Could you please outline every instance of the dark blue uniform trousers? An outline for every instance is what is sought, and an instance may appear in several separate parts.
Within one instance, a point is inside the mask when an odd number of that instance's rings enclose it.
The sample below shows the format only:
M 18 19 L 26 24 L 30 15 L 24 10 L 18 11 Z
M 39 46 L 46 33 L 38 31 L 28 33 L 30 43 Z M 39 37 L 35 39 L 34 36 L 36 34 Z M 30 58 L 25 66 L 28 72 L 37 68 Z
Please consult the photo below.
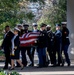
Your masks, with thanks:
M 46 47 L 42 48 L 38 48 L 38 54 L 39 62 L 39 66 L 44 66 L 46 63 Z
M 31 47 L 21 47 L 21 51 L 22 59 L 22 63 L 25 67 L 27 64 L 26 52 L 27 50 L 27 55 L 28 55 L 30 60 L 32 63 L 33 64 L 34 64 L 33 61 L 31 54 Z
M 69 45 L 63 45 L 63 49 L 65 57 L 67 63 L 70 64 L 70 61 L 68 53 L 68 49 Z

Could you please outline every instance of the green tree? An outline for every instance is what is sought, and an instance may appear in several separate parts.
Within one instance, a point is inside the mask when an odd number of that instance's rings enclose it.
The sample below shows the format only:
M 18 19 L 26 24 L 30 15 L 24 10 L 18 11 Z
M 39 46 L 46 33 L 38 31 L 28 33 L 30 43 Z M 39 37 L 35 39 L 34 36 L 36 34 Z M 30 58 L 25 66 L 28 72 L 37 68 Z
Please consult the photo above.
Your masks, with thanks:
M 52 11 L 50 15 L 49 13 L 49 18 L 51 21 L 52 23 L 53 21 L 53 24 L 57 23 L 61 23 L 63 21 L 67 21 L 67 13 L 66 15 L 67 11 L 67 0 L 62 1 L 64 0 L 59 0 L 59 2 L 51 9 Z
M 51 7 L 46 8 L 48 9 L 43 9 L 43 15 L 42 16 L 38 21 L 39 25 L 42 21 L 43 22 L 47 24 L 51 24 L 53 28 L 53 31 L 55 27 L 54 27 L 56 23 L 61 23 L 63 21 L 67 21 L 67 12 L 66 14 L 67 10 L 67 0 L 54 0 L 56 1 L 55 4 L 52 2 L 53 6 Z
M 43 0 L 26 0 L 32 2 L 37 2 L 45 4 L 45 1 Z
M 2 32 L 4 28 L 6 25 L 10 25 L 12 29 L 14 27 L 16 23 L 20 23 L 23 19 L 30 20 L 32 20 L 34 16 L 32 12 L 28 12 L 28 14 L 26 10 L 24 7 L 25 12 L 21 12 L 20 8 L 21 9 L 22 9 L 22 5 L 19 3 L 24 3 L 23 0 L 0 0 L 0 31 Z M 2 38 L 2 34 L 4 33 L 0 33 L 0 38 Z M 25 7 L 25 4 L 24 5 Z M 19 14 L 18 15 L 18 13 L 19 13 Z M 22 13 L 23 13 L 23 14 L 22 15 Z
M 16 15 L 16 13 L 19 7 L 19 3 L 18 5 L 19 1 L 20 0 L 0 0 L 0 24 L 2 24 L 4 22 L 8 21 L 13 17 L 15 17 L 14 14 Z

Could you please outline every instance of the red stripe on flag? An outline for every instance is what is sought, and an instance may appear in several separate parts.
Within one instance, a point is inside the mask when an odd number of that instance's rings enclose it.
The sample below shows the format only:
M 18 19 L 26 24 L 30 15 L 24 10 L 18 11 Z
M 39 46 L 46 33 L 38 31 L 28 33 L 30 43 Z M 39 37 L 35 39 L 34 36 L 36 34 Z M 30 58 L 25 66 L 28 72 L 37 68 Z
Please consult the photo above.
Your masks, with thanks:
M 23 34 L 22 38 L 21 36 L 20 39 L 20 46 L 22 47 L 25 46 L 23 47 L 27 46 L 30 46 L 35 44 L 35 42 L 37 39 L 39 35 L 39 32 L 34 32 L 36 33 L 33 32 L 29 32 L 31 33 Z
M 35 44 L 35 42 L 33 40 L 32 42 L 24 44 L 20 44 L 21 47 L 31 46 Z
M 25 38 L 20 38 L 20 41 L 25 40 L 29 40 L 35 38 L 37 39 L 37 36 L 33 37 L 31 37 Z

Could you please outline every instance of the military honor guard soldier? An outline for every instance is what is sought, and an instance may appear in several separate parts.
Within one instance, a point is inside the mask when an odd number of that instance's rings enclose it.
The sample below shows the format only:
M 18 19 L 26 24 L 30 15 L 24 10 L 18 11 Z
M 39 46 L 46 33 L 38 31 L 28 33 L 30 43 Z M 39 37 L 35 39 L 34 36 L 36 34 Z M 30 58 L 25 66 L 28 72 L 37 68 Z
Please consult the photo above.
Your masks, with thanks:
M 29 46 L 25 47 L 21 47 L 21 52 L 22 58 L 22 62 L 24 66 L 27 66 L 27 65 L 28 63 L 27 64 L 26 52 L 27 50 L 27 55 L 28 55 L 31 62 L 32 63 L 28 65 L 29 66 L 33 66 L 34 65 L 31 53 L 31 47 Z M 27 24 L 23 24 L 23 29 L 24 27 L 23 31 L 23 35 L 24 34 L 31 32 L 31 31 L 28 30 L 29 25 Z
M 48 40 L 47 38 L 48 42 L 47 51 L 49 56 L 51 65 L 54 66 L 55 66 L 55 61 L 54 58 L 55 60 L 54 51 L 53 46 L 54 48 L 53 44 L 54 46 L 53 38 L 53 36 L 54 38 L 53 33 L 51 29 L 51 25 L 47 25 L 46 28 L 48 36 Z
M 70 66 L 70 61 L 68 53 L 68 48 L 70 44 L 69 35 L 69 31 L 67 27 L 67 22 L 63 22 L 61 23 L 62 25 L 62 49 L 64 53 L 65 57 L 65 61 L 67 62 L 68 66 Z M 63 66 L 64 66 L 64 65 L 63 64 Z
M 47 24 L 42 23 L 41 25 L 41 29 L 40 34 L 38 38 L 38 52 L 39 64 L 38 68 L 39 66 L 39 68 L 46 67 L 47 67 L 46 60 L 46 48 L 48 43 L 46 42 L 48 41 L 47 38 L 48 34 L 47 36 L 46 25 Z
M 61 66 L 62 62 L 62 56 L 61 52 L 62 48 L 62 38 L 61 25 L 60 24 L 56 24 L 56 30 L 54 38 L 54 47 L 55 51 L 54 49 L 55 53 L 54 51 L 55 55 L 55 59 L 56 57 L 56 53 L 57 55 L 57 62 L 55 62 L 56 66 Z
M 37 41 L 36 39 L 35 44 L 31 49 L 31 53 L 33 61 L 34 64 L 34 59 L 35 49 L 37 53 L 38 52 Z M 38 24 L 36 23 L 34 23 L 32 24 L 33 30 L 32 32 L 34 33 L 39 32 L 38 28 Z

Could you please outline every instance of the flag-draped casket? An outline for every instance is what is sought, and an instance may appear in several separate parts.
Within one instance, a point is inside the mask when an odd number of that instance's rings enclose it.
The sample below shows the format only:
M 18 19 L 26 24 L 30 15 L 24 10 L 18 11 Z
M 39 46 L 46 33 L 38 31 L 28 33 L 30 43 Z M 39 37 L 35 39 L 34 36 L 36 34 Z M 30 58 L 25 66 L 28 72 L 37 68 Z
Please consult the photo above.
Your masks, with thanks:
M 40 33 L 38 32 L 31 32 L 23 34 L 20 38 L 20 45 L 21 47 L 32 46 L 35 44 L 38 39 L 38 37 Z

